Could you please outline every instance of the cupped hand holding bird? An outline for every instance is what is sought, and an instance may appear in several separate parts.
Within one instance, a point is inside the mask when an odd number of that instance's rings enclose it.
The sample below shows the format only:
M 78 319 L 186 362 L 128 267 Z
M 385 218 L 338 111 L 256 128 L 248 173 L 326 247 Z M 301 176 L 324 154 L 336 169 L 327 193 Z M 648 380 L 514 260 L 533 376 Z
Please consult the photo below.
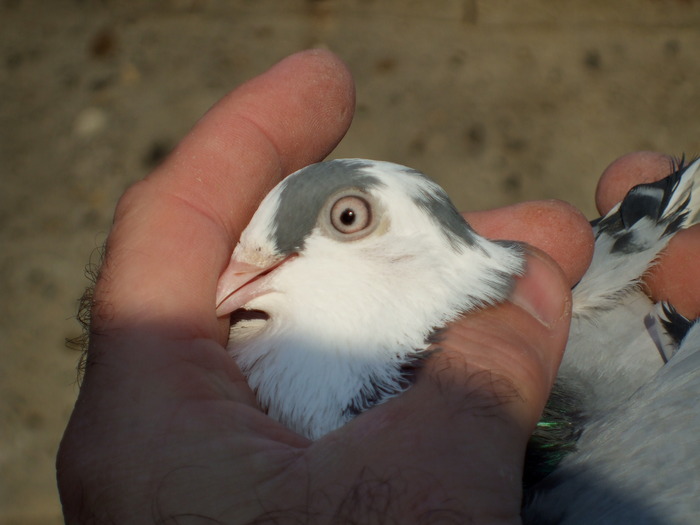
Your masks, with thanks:
M 224 349 L 229 323 L 215 315 L 216 284 L 239 235 L 263 196 L 286 174 L 325 157 L 344 135 L 351 121 L 355 94 L 347 68 L 328 52 L 314 51 L 296 54 L 229 94 L 206 114 L 159 169 L 127 191 L 119 203 L 96 290 L 88 364 L 81 392 L 58 455 L 58 482 L 67 523 L 146 523 L 206 519 L 228 523 L 307 518 L 317 523 L 378 522 L 416 523 L 442 517 L 459 522 L 517 523 L 519 519 L 523 454 L 528 438 L 544 404 L 566 342 L 570 312 L 570 286 L 581 277 L 591 257 L 592 237 L 586 219 L 572 207 L 560 202 L 531 203 L 467 216 L 473 227 L 487 237 L 521 240 L 541 249 L 529 251 L 527 275 L 519 279 L 510 302 L 467 316 L 451 325 L 440 345 L 443 351 L 428 360 L 414 387 L 313 443 L 263 415 L 241 373 Z M 627 174 L 637 169 L 645 177 L 662 177 L 665 171 L 639 155 L 609 169 L 599 191 L 599 201 L 634 184 Z M 668 274 L 680 272 L 685 249 L 673 243 L 650 283 L 652 293 L 668 298 Z M 693 229 L 684 235 L 698 239 Z

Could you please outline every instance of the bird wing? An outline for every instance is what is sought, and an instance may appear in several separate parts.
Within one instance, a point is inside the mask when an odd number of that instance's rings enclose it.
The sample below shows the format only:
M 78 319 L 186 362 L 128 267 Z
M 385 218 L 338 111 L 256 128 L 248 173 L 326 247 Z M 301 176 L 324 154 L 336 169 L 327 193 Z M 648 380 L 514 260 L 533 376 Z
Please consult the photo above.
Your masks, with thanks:
M 594 223 L 595 243 L 593 259 L 587 272 L 573 290 L 573 316 L 578 317 L 598 317 L 601 311 L 615 308 L 622 296 L 635 289 L 640 280 L 666 246 L 674 234 L 697 223 L 700 218 L 700 192 L 697 187 L 700 183 L 700 159 L 688 165 L 681 160 L 670 175 L 654 183 L 638 185 L 631 189 L 623 200 L 606 215 Z
M 595 240 L 594 255 L 589 269 L 573 291 L 573 317 L 569 340 L 560 370 L 560 378 L 576 378 L 591 395 L 590 407 L 605 411 L 630 395 L 647 382 L 664 363 L 663 355 L 672 348 L 657 347 L 659 342 L 649 330 L 648 317 L 654 313 L 654 305 L 641 290 L 639 285 L 644 274 L 650 269 L 675 233 L 698 223 L 700 211 L 700 159 L 688 165 L 680 161 L 669 176 L 659 181 L 634 187 L 621 202 L 595 224 Z

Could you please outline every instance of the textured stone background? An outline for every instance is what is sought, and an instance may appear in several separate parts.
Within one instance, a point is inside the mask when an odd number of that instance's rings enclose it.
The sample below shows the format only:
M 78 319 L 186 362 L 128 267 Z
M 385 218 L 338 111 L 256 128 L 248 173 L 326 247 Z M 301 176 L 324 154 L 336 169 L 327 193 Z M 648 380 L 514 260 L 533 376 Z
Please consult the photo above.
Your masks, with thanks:
M 335 156 L 357 156 L 396 161 L 426 171 L 444 185 L 461 208 L 475 210 L 529 199 L 559 198 L 571 201 L 593 218 L 592 198 L 598 174 L 613 158 L 635 149 L 655 149 L 673 153 L 700 154 L 700 3 L 689 0 L 437 0 L 152 0 L 0 0 L 0 473 L 0 524 L 61 524 L 53 470 L 55 451 L 76 394 L 75 373 L 76 353 L 65 348 L 64 339 L 80 333 L 72 314 L 85 283 L 82 269 L 108 230 L 114 205 L 124 188 L 147 173 L 209 106 L 230 89 L 293 51 L 323 45 L 337 52 L 351 66 L 358 84 L 358 107 L 355 124 Z

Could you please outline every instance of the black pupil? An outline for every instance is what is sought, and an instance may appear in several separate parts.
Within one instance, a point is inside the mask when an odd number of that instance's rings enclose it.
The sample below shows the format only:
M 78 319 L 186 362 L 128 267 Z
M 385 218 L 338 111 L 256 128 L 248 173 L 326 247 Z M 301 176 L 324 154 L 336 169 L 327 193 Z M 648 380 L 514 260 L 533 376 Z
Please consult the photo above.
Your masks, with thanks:
M 356 218 L 356 214 L 354 210 L 350 208 L 347 208 L 341 213 L 340 218 L 341 222 L 346 226 L 350 226 L 354 223 Z

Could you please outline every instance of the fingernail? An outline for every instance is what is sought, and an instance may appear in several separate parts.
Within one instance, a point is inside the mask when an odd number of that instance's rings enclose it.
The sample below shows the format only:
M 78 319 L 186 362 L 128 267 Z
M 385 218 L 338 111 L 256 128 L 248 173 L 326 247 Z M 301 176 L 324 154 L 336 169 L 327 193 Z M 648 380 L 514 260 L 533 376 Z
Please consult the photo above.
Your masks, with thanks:
M 526 251 L 527 263 L 525 275 L 517 279 L 516 285 L 509 301 L 518 306 L 530 314 L 543 325 L 551 329 L 560 321 L 565 318 L 570 306 L 570 292 L 564 274 L 557 264 L 545 254 L 534 248 L 527 246 Z

